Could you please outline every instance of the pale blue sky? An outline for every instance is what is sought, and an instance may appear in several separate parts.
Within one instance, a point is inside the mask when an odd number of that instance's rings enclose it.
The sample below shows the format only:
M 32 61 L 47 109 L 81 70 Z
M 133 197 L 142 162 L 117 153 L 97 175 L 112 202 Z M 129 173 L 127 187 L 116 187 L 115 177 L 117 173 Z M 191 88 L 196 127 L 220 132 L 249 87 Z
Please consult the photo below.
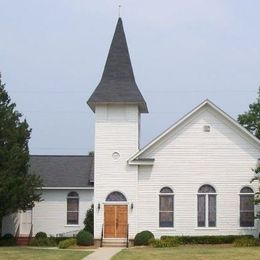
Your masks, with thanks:
M 255 100 L 260 80 L 260 0 L 160 0 L 130 0 L 126 1 L 96 0 L 0 0 L 0 30 L 1 34 L 0 47 L 0 68 L 6 88 L 19 111 L 24 114 L 33 130 L 30 145 L 31 154 L 85 154 L 94 148 L 94 115 L 87 105 L 86 101 L 100 80 L 107 54 L 112 38 L 118 16 L 118 3 L 123 5 L 121 12 L 135 75 L 139 87 L 147 102 L 150 113 L 142 116 L 141 143 L 145 144 L 205 99 L 208 98 L 233 117 L 247 110 L 248 104 Z

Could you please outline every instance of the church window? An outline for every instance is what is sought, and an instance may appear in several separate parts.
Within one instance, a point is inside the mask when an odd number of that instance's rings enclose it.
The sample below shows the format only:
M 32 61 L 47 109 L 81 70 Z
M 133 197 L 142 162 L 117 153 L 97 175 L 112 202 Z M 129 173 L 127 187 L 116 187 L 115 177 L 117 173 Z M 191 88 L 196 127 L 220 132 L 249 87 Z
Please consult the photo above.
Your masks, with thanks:
M 254 191 L 249 187 L 243 187 L 240 191 L 240 227 L 254 227 Z
M 79 196 L 77 192 L 70 192 L 67 197 L 67 224 L 70 225 L 78 225 L 79 221 Z
M 174 196 L 173 191 L 171 188 L 167 187 L 163 187 L 160 191 L 159 198 L 159 227 L 163 227 L 161 228 L 168 227 L 173 227 L 174 225 Z

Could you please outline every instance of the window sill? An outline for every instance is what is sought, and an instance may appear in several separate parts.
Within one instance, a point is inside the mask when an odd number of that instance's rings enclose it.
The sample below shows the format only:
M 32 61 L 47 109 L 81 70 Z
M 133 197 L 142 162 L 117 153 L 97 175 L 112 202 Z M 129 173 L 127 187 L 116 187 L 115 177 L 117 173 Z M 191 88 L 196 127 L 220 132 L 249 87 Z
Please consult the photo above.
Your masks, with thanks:
M 254 227 L 240 227 L 237 229 L 242 230 L 255 230 L 258 228 Z
M 215 227 L 198 227 L 193 229 L 197 230 L 219 230 L 219 228 Z
M 80 225 L 76 224 L 66 224 L 68 225 L 64 225 L 64 227 L 80 227 Z
M 177 230 L 173 227 L 160 227 L 156 229 L 159 230 L 167 230 L 172 231 Z

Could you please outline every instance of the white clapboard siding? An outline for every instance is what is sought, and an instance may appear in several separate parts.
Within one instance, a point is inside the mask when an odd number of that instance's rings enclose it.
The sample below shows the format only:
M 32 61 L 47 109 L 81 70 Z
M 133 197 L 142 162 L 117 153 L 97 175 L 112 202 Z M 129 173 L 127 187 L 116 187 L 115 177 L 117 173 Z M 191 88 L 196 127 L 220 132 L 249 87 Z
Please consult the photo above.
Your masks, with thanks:
M 255 229 L 239 228 L 239 191 L 245 185 L 253 187 L 249 182 L 253 175 L 251 168 L 255 167 L 260 156 L 260 150 L 254 141 L 240 131 L 226 119 L 210 107 L 205 107 L 193 115 L 181 125 L 147 150 L 142 155 L 143 158 L 155 158 L 154 166 L 139 166 L 138 181 L 138 224 L 137 231 L 146 230 L 151 230 L 158 238 L 162 235 L 209 235 L 252 234 L 258 235 L 259 230 Z M 197 191 L 202 184 L 210 184 L 216 189 L 217 195 L 217 224 L 216 228 L 197 228 Z M 174 228 L 159 228 L 159 191 L 163 186 L 168 186 L 172 188 L 174 192 Z M 208 132 L 203 131 L 204 125 L 210 125 L 212 131 Z
M 96 119 L 95 126 L 95 180 L 94 184 L 95 189 L 94 193 L 95 209 L 95 222 L 94 237 L 98 240 L 101 236 L 101 232 L 104 219 L 104 204 L 107 196 L 110 192 L 119 191 L 123 193 L 127 199 L 127 204 L 130 205 L 131 203 L 136 204 L 137 192 L 137 166 L 131 167 L 127 165 L 128 158 L 138 150 L 139 140 L 139 116 L 138 107 L 135 105 L 100 105 L 95 107 L 95 115 Z M 130 237 L 134 236 L 136 232 L 136 219 L 137 221 L 136 211 L 131 210 L 129 205 L 128 210 L 128 220 Z M 121 155 L 116 161 L 112 156 L 115 151 Z M 100 204 L 100 210 L 98 210 L 98 204 Z
M 33 235 L 41 231 L 45 232 L 49 235 L 55 236 L 60 233 L 63 233 L 84 228 L 83 222 L 85 218 L 87 210 L 90 208 L 93 201 L 93 190 L 75 190 L 71 189 L 69 190 L 43 190 L 42 199 L 44 200 L 38 203 L 37 202 L 33 210 Z M 72 191 L 76 191 L 79 195 L 79 225 L 67 225 L 67 194 Z
M 7 216 L 3 217 L 2 222 L 2 235 L 8 234 L 8 233 L 13 235 L 14 236 L 15 236 L 20 223 L 20 212 L 18 212 Z

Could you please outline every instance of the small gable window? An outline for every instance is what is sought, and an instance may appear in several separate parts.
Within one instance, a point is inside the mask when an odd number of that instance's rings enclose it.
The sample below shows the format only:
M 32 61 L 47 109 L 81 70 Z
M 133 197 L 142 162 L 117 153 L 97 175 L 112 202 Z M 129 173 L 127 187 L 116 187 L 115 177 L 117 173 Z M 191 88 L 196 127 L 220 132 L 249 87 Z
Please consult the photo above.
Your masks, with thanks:
M 120 192 L 116 191 L 112 192 L 107 196 L 106 201 L 127 201 L 125 196 Z
M 240 191 L 240 227 L 254 227 L 254 191 L 249 187 L 243 187 Z
M 160 191 L 159 198 L 159 227 L 163 227 L 161 228 L 168 227 L 173 227 L 174 225 L 174 196 L 173 191 L 171 188 L 167 187 L 163 187 Z
M 67 197 L 67 224 L 70 225 L 77 225 L 79 222 L 79 196 L 77 192 L 70 192 Z
M 197 206 L 198 222 L 197 223 L 198 227 L 216 227 L 216 190 L 210 185 L 206 184 L 206 185 L 201 186 L 198 191 L 197 200 Z

